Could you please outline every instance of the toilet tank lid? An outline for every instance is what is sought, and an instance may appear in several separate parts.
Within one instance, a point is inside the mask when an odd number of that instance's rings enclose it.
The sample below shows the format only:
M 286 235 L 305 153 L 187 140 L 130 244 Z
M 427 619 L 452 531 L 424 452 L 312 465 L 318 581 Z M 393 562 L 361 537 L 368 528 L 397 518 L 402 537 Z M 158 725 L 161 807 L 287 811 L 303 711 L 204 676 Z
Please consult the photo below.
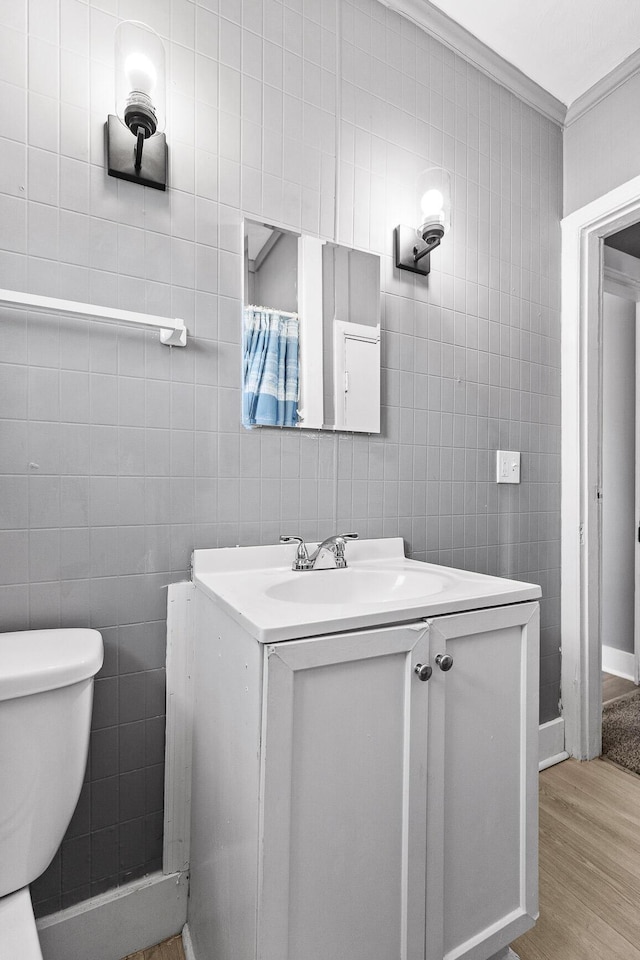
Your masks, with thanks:
M 50 629 L 0 633 L 0 701 L 38 693 L 66 686 L 93 676 L 97 673 L 103 663 L 103 644 L 100 632 L 89 629 Z

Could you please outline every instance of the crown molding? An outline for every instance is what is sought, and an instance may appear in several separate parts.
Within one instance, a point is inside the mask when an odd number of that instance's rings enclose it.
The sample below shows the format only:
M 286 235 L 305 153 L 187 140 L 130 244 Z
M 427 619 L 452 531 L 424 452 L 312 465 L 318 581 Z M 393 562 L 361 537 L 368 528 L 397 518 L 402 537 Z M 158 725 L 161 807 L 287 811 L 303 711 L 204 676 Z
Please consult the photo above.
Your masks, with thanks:
M 567 110 L 566 106 L 542 87 L 427 0 L 382 0 L 385 6 L 403 15 L 458 54 L 486 75 L 500 84 L 555 123 L 563 127 Z
M 568 108 L 565 121 L 565 127 L 569 126 L 604 99 L 625 82 L 633 75 L 640 70 L 640 49 L 638 49 L 592 86 L 573 102 Z

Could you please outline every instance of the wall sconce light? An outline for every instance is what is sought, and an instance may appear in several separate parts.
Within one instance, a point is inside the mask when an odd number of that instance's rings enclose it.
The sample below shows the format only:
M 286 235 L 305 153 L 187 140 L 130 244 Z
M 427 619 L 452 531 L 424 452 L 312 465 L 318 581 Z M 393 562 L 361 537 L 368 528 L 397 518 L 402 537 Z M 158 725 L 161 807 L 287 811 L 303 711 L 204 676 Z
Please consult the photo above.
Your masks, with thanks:
M 165 50 L 160 38 L 148 25 L 135 21 L 122 21 L 115 31 L 115 77 L 116 115 L 109 114 L 106 129 L 106 144 L 108 175 L 162 190 L 166 190 L 167 172 L 167 153 L 166 138 L 163 132 L 165 121 Z
M 419 227 L 399 225 L 394 231 L 395 264 L 398 268 L 427 276 L 430 271 L 430 252 L 437 247 L 450 226 L 451 214 L 451 184 L 449 172 L 443 168 L 433 167 L 421 172 L 417 179 L 417 193 L 420 200 Z

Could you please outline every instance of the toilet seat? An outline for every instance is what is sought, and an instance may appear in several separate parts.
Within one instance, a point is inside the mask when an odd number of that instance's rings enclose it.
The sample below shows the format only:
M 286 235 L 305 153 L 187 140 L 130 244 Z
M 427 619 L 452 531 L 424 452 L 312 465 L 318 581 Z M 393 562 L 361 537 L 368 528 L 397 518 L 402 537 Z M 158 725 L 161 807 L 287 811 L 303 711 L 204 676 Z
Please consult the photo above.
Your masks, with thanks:
M 35 919 L 28 887 L 23 888 L 0 899 L 0 929 L 2 933 L 0 940 L 0 960 L 15 960 L 18 956 L 22 960 L 43 960 L 37 934 Z

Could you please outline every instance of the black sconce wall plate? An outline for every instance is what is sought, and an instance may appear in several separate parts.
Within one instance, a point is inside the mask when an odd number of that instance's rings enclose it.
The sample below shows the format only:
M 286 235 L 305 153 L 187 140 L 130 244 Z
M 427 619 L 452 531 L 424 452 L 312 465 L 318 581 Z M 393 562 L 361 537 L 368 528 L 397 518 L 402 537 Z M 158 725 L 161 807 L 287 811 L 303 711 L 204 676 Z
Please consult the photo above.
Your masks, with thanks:
M 135 167 L 136 145 L 136 138 L 117 116 L 109 114 L 105 128 L 107 163 L 108 175 L 165 191 L 167 186 L 167 150 L 165 133 L 156 134 L 144 140 L 140 167 L 137 171 Z
M 400 269 L 405 270 L 425 276 L 430 273 L 430 253 L 423 253 L 416 261 L 416 253 L 419 249 L 417 233 L 414 227 L 399 225 L 394 230 L 394 244 L 395 266 Z M 424 244 L 419 245 L 424 248 Z

